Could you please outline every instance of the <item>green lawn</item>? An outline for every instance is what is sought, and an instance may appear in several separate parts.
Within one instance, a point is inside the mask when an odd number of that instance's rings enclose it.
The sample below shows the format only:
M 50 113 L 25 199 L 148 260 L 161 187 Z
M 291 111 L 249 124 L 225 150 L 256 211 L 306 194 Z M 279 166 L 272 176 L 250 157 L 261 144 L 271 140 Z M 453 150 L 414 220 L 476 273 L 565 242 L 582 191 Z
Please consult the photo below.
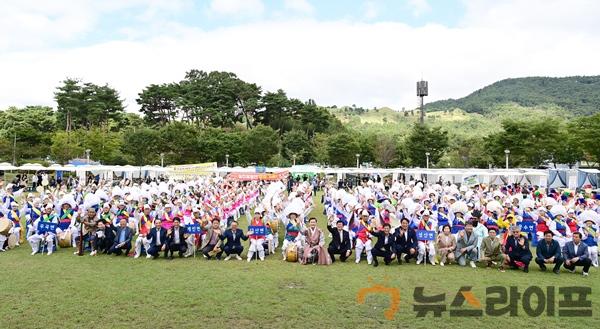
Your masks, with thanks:
M 153 260 L 108 256 L 73 256 L 72 249 L 60 250 L 52 256 L 41 255 L 29 256 L 30 248 L 26 244 L 15 250 L 0 254 L 1 284 L 0 328 L 233 328 L 493 328 L 560 328 L 598 328 L 600 324 L 600 272 L 593 268 L 588 278 L 562 271 L 561 276 L 539 272 L 534 264 L 529 274 L 513 271 L 502 273 L 490 269 L 429 266 L 411 264 L 373 267 L 366 264 L 340 263 L 325 267 L 282 262 L 279 256 L 268 256 L 266 262 L 206 261 L 202 257 L 194 259 Z M 425 285 L 427 295 L 446 293 L 446 304 L 448 310 L 459 288 L 471 284 L 475 296 L 485 305 L 485 288 L 493 285 L 518 286 L 521 293 L 530 285 L 561 287 L 579 285 L 592 287 L 593 317 L 526 317 L 519 301 L 519 316 L 461 318 L 450 317 L 446 311 L 442 318 L 417 318 L 413 308 L 413 289 Z M 355 301 L 359 289 L 370 286 L 369 277 L 376 283 L 399 288 L 401 297 L 400 309 L 393 320 L 386 320 L 382 312 L 389 305 L 388 298 L 382 295 L 369 296 L 361 306 Z M 314 212 L 323 224 L 322 207 L 317 207 Z M 557 288 L 556 303 L 557 311 L 559 297 Z

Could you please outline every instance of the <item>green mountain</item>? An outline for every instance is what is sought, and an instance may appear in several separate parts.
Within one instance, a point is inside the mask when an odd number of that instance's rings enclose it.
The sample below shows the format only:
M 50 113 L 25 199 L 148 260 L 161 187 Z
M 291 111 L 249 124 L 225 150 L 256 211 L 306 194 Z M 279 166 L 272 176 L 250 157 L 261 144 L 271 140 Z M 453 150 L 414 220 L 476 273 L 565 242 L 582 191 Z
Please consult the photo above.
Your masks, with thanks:
M 507 79 L 499 81 L 493 84 L 478 90 L 467 96 L 459 99 L 450 99 L 433 102 L 425 105 L 426 111 L 444 111 L 458 109 L 471 113 L 487 114 L 495 111 L 499 105 L 511 103 L 524 107 L 549 107 L 558 108 L 575 115 L 587 115 L 600 112 L 600 76 L 574 76 L 561 78 L 541 77 L 534 77 Z

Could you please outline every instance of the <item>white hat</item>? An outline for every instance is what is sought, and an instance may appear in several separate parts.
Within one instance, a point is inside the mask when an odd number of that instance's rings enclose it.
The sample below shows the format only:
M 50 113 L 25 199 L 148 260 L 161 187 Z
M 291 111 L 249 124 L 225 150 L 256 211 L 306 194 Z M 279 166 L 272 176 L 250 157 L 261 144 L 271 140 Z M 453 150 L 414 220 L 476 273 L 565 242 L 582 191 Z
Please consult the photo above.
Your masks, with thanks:
M 367 210 L 363 210 L 361 213 L 361 216 L 368 216 L 370 215 L 368 211 Z

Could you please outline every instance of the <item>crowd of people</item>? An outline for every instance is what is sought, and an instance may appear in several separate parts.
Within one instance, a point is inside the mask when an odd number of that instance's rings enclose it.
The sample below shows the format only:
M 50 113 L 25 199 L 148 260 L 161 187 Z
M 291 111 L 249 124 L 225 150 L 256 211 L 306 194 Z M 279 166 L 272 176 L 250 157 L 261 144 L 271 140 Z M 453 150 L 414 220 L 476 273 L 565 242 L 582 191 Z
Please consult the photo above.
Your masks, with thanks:
M 203 177 L 186 180 L 147 181 L 135 183 L 126 179 L 118 181 L 90 181 L 70 189 L 65 186 L 38 189 L 38 193 L 24 192 L 9 184 L 1 191 L 0 220 L 0 252 L 26 242 L 31 246 L 31 255 L 54 253 L 59 248 L 70 248 L 76 254 L 103 254 L 153 258 L 191 257 L 200 254 L 204 259 L 231 260 L 263 261 L 266 256 L 280 253 L 283 261 L 328 265 L 338 260 L 344 262 L 351 258 L 358 264 L 364 259 L 371 265 L 414 262 L 418 264 L 496 267 L 501 271 L 510 268 L 528 271 L 532 259 L 543 271 L 549 266 L 559 275 L 561 266 L 572 272 L 580 265 L 583 275 L 588 276 L 590 266 L 598 267 L 598 229 L 600 222 L 600 197 L 588 189 L 578 191 L 547 189 L 518 184 L 498 186 L 474 185 L 432 184 L 416 181 L 382 183 L 367 179 L 352 187 L 324 182 L 320 201 L 323 205 L 323 215 L 310 215 L 314 208 L 314 185 L 307 182 L 238 182 L 219 177 Z M 326 224 L 327 232 L 319 228 L 317 216 Z M 530 249 L 536 246 L 534 255 Z

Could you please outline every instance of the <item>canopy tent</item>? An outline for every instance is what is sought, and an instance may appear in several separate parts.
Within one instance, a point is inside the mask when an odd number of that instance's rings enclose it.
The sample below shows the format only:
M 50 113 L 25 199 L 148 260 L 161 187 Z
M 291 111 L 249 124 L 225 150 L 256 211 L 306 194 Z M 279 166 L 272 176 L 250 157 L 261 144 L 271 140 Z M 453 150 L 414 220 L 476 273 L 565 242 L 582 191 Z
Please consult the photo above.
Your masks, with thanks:
M 5 163 L 0 163 L 0 171 L 17 170 L 18 168 L 9 163 L 3 162 Z
M 17 170 L 26 171 L 32 171 L 51 170 L 48 168 L 43 166 L 43 165 L 35 163 L 27 163 L 23 165 L 18 167 Z
M 567 171 L 565 170 L 558 170 L 552 169 L 548 171 L 548 178 L 547 187 L 550 188 L 564 188 L 568 186 L 568 180 Z
M 581 169 L 577 170 L 577 188 L 582 188 L 586 185 L 591 185 L 593 189 L 594 188 L 598 188 L 598 174 L 600 174 L 600 171 L 595 169 Z

